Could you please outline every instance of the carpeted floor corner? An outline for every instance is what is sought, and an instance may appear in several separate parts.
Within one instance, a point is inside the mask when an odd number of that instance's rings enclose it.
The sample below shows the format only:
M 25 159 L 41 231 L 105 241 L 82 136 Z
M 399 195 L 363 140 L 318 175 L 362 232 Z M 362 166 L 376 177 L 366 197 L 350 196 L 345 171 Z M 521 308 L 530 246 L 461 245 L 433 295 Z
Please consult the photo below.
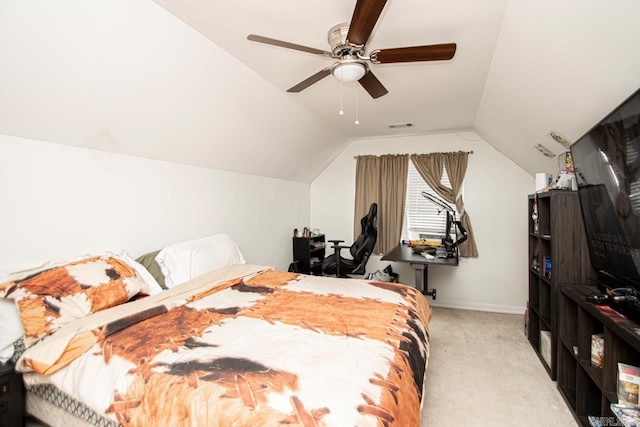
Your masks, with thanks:
M 574 426 L 578 425 L 565 403 L 524 334 L 524 319 L 522 315 L 515 315 L 452 309 L 434 307 L 430 328 L 431 352 L 427 375 L 426 395 L 422 415 L 422 427 L 441 426 Z

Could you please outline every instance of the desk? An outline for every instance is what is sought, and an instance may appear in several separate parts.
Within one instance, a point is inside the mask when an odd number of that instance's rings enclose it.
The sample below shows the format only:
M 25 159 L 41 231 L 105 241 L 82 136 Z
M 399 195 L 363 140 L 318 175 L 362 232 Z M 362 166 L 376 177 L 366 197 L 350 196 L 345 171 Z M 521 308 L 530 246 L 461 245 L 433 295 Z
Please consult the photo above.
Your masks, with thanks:
M 458 266 L 458 261 L 457 250 L 455 257 L 449 258 L 440 258 L 428 259 L 422 255 L 414 253 L 411 247 L 406 244 L 401 243 L 382 257 L 381 260 L 386 261 L 402 262 L 409 263 L 411 267 L 415 269 L 415 287 L 425 295 L 431 295 L 434 300 L 436 299 L 436 288 L 428 292 L 428 265 L 435 265 Z

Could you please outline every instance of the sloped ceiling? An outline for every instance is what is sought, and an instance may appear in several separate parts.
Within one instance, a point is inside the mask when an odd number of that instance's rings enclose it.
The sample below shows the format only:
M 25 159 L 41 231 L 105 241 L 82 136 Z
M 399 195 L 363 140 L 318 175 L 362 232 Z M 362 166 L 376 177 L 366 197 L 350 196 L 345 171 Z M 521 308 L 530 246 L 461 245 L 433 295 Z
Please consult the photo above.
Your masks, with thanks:
M 328 162 L 348 144 L 347 138 L 194 30 L 149 0 L 63 0 L 59 2 L 0 0 L 0 133 L 45 141 L 255 175 L 309 183 Z
M 340 104 L 340 83 L 329 76 L 300 93 L 288 95 L 350 138 L 380 137 L 393 134 L 426 133 L 473 130 L 531 174 L 558 171 L 558 160 L 545 157 L 532 147 L 540 143 L 557 155 L 567 150 L 548 134 L 553 129 L 573 142 L 640 86 L 640 56 L 635 54 L 640 46 L 640 26 L 633 23 L 640 10 L 640 2 L 629 0 L 596 1 L 566 0 L 560 1 L 492 0 L 479 2 L 472 0 L 388 0 L 369 41 L 366 50 L 454 42 L 458 47 L 454 60 L 411 64 L 374 65 L 372 69 L 390 93 L 374 101 L 355 83 L 343 86 L 344 116 L 337 115 Z M 330 59 L 288 49 L 251 42 L 245 38 L 252 33 L 328 51 L 327 32 L 333 25 L 351 20 L 355 1 L 297 0 L 213 2 L 206 0 L 154 0 L 285 92 L 290 87 L 332 63 Z M 400 131 L 387 128 L 386 124 L 412 122 L 414 127 Z M 358 100 L 360 126 L 354 124 L 356 96 Z
M 640 86 L 640 27 L 633 22 L 640 12 L 640 3 L 635 0 L 588 1 L 462 0 L 388 0 L 367 49 L 454 42 L 459 46 L 453 61 L 373 66 L 374 72 L 390 93 L 374 101 L 355 84 L 342 86 L 345 115 L 339 117 L 340 84 L 330 76 L 297 95 L 286 93 L 287 88 L 332 63 L 312 55 L 246 41 L 247 34 L 253 33 L 327 50 L 326 33 L 332 25 L 350 20 L 356 0 L 260 1 L 96 0 L 28 1 L 0 0 L 0 133 L 77 146 L 308 183 L 353 139 L 384 137 L 395 134 L 474 131 L 530 173 L 557 171 L 557 160 L 544 157 L 532 147 L 540 142 L 557 154 L 567 150 L 547 135 L 552 128 L 574 141 Z M 413 128 L 391 131 L 386 124 L 413 121 Z M 360 125 L 355 125 L 356 98 Z
M 640 28 L 635 17 L 640 13 L 640 2 L 631 0 L 595 1 L 566 0 L 556 1 L 543 0 L 539 1 L 509 1 L 480 106 L 474 124 L 477 133 L 531 174 L 537 171 L 554 173 L 558 172 L 558 159 L 545 159 L 531 147 L 540 142 L 556 154 L 567 150 L 549 136 L 550 130 L 558 131 L 568 139 L 575 142 L 601 119 L 640 87 L 640 55 L 633 54 L 640 49 Z
M 457 50 L 453 60 L 416 63 L 370 65 L 372 71 L 390 93 L 374 100 L 356 83 L 342 84 L 344 116 L 339 116 L 341 92 L 340 82 L 329 76 L 301 92 L 288 95 L 351 138 L 374 137 L 394 134 L 399 131 L 387 128 L 388 124 L 412 122 L 411 133 L 446 132 L 472 128 L 501 26 L 507 0 L 484 2 L 469 0 L 446 1 L 442 0 L 388 0 L 366 47 L 367 52 L 377 49 L 456 42 Z M 314 0 L 301 2 L 297 0 L 281 0 L 269 2 L 255 0 L 223 1 L 194 0 L 189 2 L 178 0 L 154 0 L 193 27 L 276 86 L 282 92 L 324 68 L 332 65 L 337 60 L 294 50 L 249 41 L 246 36 L 253 33 L 326 51 L 331 51 L 327 38 L 328 30 L 336 24 L 350 21 L 356 1 Z M 359 125 L 355 125 L 356 97 L 358 102 Z

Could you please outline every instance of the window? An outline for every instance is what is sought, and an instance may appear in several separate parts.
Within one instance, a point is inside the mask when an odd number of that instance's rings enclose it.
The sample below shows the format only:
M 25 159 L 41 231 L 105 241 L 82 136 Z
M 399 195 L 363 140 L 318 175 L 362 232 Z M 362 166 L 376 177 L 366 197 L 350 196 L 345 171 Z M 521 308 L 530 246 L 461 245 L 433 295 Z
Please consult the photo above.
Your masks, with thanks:
M 446 225 L 446 215 L 442 208 L 427 199 L 421 194 L 423 191 L 433 195 L 438 198 L 442 199 L 422 178 L 414 166 L 412 162 L 408 162 L 407 187 L 405 201 L 405 209 L 402 234 L 402 240 L 413 240 L 423 238 L 435 238 L 439 239 L 444 237 Z M 444 185 L 451 187 L 447 173 L 444 167 L 441 181 Z M 456 220 L 460 219 L 454 204 L 446 203 L 456 211 Z

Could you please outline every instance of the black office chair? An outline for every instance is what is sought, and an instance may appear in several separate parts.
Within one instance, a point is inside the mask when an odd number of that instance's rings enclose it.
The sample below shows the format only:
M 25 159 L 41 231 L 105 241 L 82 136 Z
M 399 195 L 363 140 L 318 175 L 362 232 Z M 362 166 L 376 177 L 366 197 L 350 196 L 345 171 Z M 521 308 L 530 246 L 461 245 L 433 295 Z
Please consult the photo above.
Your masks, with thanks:
M 323 260 L 322 267 L 323 274 L 328 275 L 335 275 L 338 277 L 347 277 L 348 274 L 361 275 L 365 273 L 365 267 L 375 245 L 377 238 L 377 203 L 372 203 L 368 214 L 361 219 L 362 232 L 351 246 L 345 246 L 339 245 L 344 240 L 328 240 L 333 243 L 334 253 Z M 345 258 L 340 255 L 341 249 L 349 249 L 352 259 Z

